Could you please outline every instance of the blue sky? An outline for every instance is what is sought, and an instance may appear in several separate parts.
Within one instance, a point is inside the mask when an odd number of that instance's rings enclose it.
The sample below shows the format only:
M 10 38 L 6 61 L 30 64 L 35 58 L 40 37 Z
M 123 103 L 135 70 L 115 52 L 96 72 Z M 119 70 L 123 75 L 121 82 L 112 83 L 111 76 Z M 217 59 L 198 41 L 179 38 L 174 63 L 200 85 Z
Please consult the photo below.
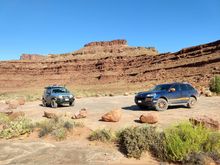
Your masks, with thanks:
M 88 42 L 94 41 L 120 39 L 127 39 L 130 46 L 154 46 L 161 52 L 173 52 L 185 47 L 214 41 L 220 39 L 220 0 L 0 0 L 0 60 L 18 59 L 22 53 L 34 53 L 38 54 L 61 53 L 70 52 L 78 49 Z

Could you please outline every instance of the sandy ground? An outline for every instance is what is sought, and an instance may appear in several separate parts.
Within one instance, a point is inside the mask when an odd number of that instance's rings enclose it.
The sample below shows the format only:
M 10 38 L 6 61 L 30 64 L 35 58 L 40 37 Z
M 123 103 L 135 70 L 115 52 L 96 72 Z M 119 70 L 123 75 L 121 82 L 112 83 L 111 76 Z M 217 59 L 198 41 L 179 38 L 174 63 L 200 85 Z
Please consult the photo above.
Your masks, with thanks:
M 85 126 L 92 130 L 95 130 L 101 128 L 110 128 L 117 131 L 118 129 L 133 125 L 140 125 L 138 121 L 140 114 L 153 112 L 158 114 L 159 118 L 158 127 L 165 128 L 178 122 L 188 120 L 189 117 L 201 115 L 206 115 L 220 121 L 220 97 L 200 97 L 195 108 L 190 109 L 183 107 L 173 107 L 168 109 L 167 111 L 159 112 L 152 110 L 142 110 L 135 106 L 133 100 L 134 96 L 115 96 L 113 97 L 109 97 L 85 98 L 77 99 L 74 107 L 60 107 L 56 109 L 42 107 L 40 102 L 35 102 L 27 103 L 23 106 L 19 107 L 16 111 L 24 111 L 27 117 L 32 119 L 34 121 L 45 120 L 42 116 L 44 111 L 54 112 L 60 115 L 65 115 L 69 117 L 80 110 L 82 108 L 87 108 L 88 112 L 88 117 L 85 119 L 76 120 L 83 122 Z M 46 164 L 74 164 L 91 165 L 108 164 L 113 165 L 124 164 L 135 164 L 140 165 L 149 164 L 161 164 L 153 158 L 147 153 L 142 156 L 141 160 L 128 159 L 117 150 L 114 146 L 108 145 L 104 146 L 90 142 L 84 139 L 74 140 L 67 140 L 60 142 L 50 141 L 46 141 L 42 139 L 35 140 L 25 139 L 15 139 L 17 140 L 0 141 L 0 164 L 5 165 L 12 165 L 17 164 L 21 165 L 26 164 Z M 102 115 L 112 109 L 122 109 L 123 113 L 122 119 L 116 123 L 108 123 L 99 121 Z

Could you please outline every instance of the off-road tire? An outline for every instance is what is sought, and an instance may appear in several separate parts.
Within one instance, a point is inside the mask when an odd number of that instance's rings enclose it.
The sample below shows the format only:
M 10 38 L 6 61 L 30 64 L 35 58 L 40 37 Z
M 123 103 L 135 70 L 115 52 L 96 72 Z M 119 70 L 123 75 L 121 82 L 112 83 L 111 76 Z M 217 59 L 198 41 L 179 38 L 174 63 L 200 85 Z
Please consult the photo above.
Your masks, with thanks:
M 162 111 L 167 110 L 168 106 L 168 103 L 165 99 L 161 98 L 159 100 L 158 98 L 157 104 L 156 102 L 155 109 L 158 111 Z
M 195 97 L 190 97 L 189 102 L 188 100 L 187 107 L 189 108 L 193 108 L 195 105 L 197 101 Z
M 51 107 L 53 108 L 57 108 L 58 106 L 58 105 L 54 99 L 52 99 L 51 102 Z
M 69 106 L 74 106 L 75 102 L 74 104 L 74 100 L 73 102 L 69 102 Z
M 48 105 L 45 99 L 42 99 L 42 103 L 43 107 L 48 107 Z

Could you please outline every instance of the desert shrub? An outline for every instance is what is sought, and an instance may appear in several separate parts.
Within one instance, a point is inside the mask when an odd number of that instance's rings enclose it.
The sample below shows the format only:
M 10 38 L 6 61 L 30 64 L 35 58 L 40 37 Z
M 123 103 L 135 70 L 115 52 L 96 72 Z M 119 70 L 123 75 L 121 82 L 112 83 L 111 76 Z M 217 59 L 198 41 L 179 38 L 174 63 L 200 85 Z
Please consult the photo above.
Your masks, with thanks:
M 160 150 L 158 147 L 162 141 L 159 141 L 158 138 L 159 133 L 157 132 L 155 127 L 147 126 L 143 126 L 141 127 L 132 127 L 124 129 L 118 136 L 118 140 L 120 147 L 121 151 L 122 151 L 129 157 L 140 158 L 142 153 L 143 152 L 151 149 L 155 151 Z
M 220 75 L 216 75 L 211 81 L 210 86 L 210 90 L 219 94 L 220 92 Z
M 67 132 L 72 130 L 72 128 L 76 125 L 68 121 L 64 121 L 63 119 L 59 118 L 53 118 L 55 119 L 46 120 L 39 123 L 38 122 L 36 127 L 40 128 L 38 136 L 41 137 L 43 137 L 47 135 L 51 135 L 55 137 L 57 141 L 58 140 L 62 140 L 66 138 Z
M 60 127 L 60 128 L 54 130 L 50 133 L 57 139 L 55 140 L 64 140 L 66 137 L 67 131 L 64 127 Z
M 108 142 L 112 140 L 113 140 L 113 134 L 111 130 L 107 129 L 102 129 L 94 131 L 93 131 L 91 135 L 89 136 L 89 140 L 94 141 Z
M 203 145 L 203 151 L 207 153 L 210 153 L 210 155 L 215 155 L 215 156 L 220 158 L 220 133 L 218 132 L 210 132 L 208 138 L 204 144 Z
M 8 116 L 6 114 L 0 113 L 0 126 L 1 124 L 5 124 L 9 122 L 10 122 L 10 120 Z
M 84 123 L 82 122 L 73 122 L 73 126 L 76 127 L 84 127 Z
M 27 133 L 30 133 L 33 129 L 33 123 L 32 125 L 31 120 L 29 120 L 23 117 L 19 117 L 21 118 L 17 118 L 16 120 L 10 121 L 4 124 L 3 130 L 1 130 L 0 134 L 0 138 L 11 139 L 9 138 L 17 137 L 21 135 L 23 135 Z
M 192 153 L 198 153 L 204 150 L 204 144 L 208 142 L 207 141 L 209 137 L 210 131 L 205 128 L 202 126 L 194 126 L 187 122 L 188 123 L 181 123 L 178 125 L 165 130 L 165 140 L 166 156 L 168 160 L 175 161 L 182 161 L 187 158 L 188 155 Z M 208 146 L 209 142 L 206 146 Z

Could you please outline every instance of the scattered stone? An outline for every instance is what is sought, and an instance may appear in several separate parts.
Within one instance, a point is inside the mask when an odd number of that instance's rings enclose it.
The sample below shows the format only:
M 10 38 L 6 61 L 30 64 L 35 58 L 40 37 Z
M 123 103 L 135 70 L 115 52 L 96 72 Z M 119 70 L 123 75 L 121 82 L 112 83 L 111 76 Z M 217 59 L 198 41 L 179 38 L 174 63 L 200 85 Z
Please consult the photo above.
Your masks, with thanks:
M 140 119 L 140 122 L 143 123 L 153 124 L 157 123 L 159 118 L 157 117 L 159 116 L 154 113 L 149 113 L 147 114 L 142 114 L 139 119 Z
M 43 117 L 49 118 L 50 119 L 54 119 L 59 117 L 54 113 L 44 111 L 44 113 Z
M 126 92 L 125 91 L 124 96 L 128 96 L 129 94 L 130 93 Z
M 206 97 L 212 97 L 213 95 L 213 94 L 210 90 L 206 90 L 204 94 Z
M 18 105 L 19 107 L 19 102 L 16 100 L 11 100 L 13 101 L 9 101 L 8 108 L 11 109 L 17 109 Z
M 113 110 L 103 115 L 101 119 L 102 121 L 111 122 L 118 122 L 120 119 L 122 115 L 122 111 L 119 109 L 115 110 Z
M 21 97 L 22 98 L 18 98 L 17 100 L 19 104 L 20 105 L 24 105 L 25 103 L 25 98 Z
M 10 100 L 6 100 L 5 103 L 5 104 L 9 104 L 10 102 Z
M 189 158 L 189 159 L 186 164 L 199 165 L 216 165 L 215 161 L 210 157 L 203 153 L 193 153 L 195 154 L 191 154 Z
M 25 116 L 25 113 L 21 111 L 17 112 L 14 112 L 10 114 L 9 115 L 10 120 L 13 120 L 18 118 L 21 117 Z
M 115 95 L 111 93 L 110 92 L 109 96 L 112 97 Z
M 87 116 L 87 112 L 86 108 L 82 108 L 79 112 L 79 113 L 73 115 L 75 116 L 72 116 L 72 119 L 77 119 L 86 118 Z
M 14 112 L 12 110 L 6 109 L 5 110 L 1 110 L 0 113 L 7 115 L 10 115 Z
M 188 120 L 194 125 L 203 125 L 204 127 L 216 130 L 220 130 L 220 125 L 219 121 L 213 119 L 205 115 L 203 116 L 197 117 L 193 117 Z

